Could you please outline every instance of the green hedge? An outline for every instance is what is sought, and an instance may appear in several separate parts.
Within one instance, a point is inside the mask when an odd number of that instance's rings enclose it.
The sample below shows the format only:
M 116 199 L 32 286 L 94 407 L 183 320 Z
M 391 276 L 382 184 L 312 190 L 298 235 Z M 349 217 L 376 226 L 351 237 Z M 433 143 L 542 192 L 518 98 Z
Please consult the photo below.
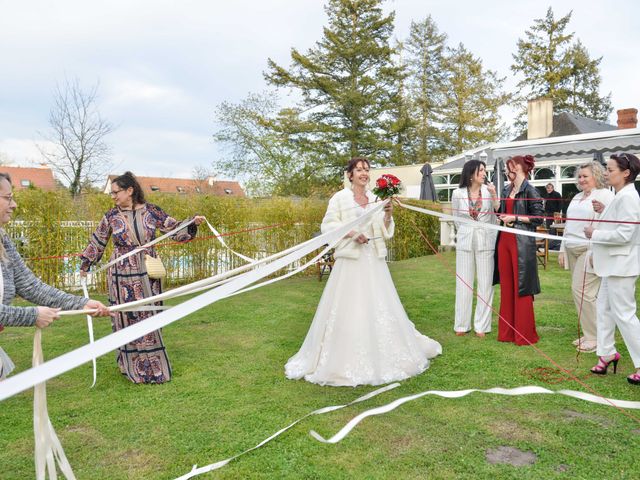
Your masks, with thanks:
M 263 257 L 282 250 L 308 239 L 319 232 L 319 227 L 326 208 L 327 200 L 291 198 L 269 198 L 261 199 L 218 197 L 205 195 L 157 194 L 148 195 L 147 201 L 157 204 L 175 218 L 182 219 L 198 214 L 204 215 L 221 234 L 241 232 L 224 237 L 225 242 L 234 250 L 250 257 Z M 16 199 L 19 206 L 7 231 L 16 241 L 21 253 L 35 273 L 46 282 L 70 290 L 77 282 L 78 259 L 73 255 L 82 251 L 101 216 L 113 205 L 110 196 L 98 193 L 84 195 L 75 200 L 65 191 L 44 192 L 36 189 L 16 191 Z M 179 245 L 160 245 L 158 251 L 168 270 L 169 276 L 165 283 L 167 287 L 192 281 L 238 266 L 244 263 L 221 246 L 213 237 L 206 225 L 201 225 L 196 241 Z M 436 218 L 397 208 L 394 212 L 396 235 L 389 245 L 390 259 L 397 260 L 432 254 L 431 249 L 415 229 L 419 228 L 436 248 L 439 243 L 439 223 Z M 412 199 L 411 204 L 439 210 L 439 205 Z M 97 290 L 105 291 L 104 277 L 98 277 Z M 306 273 L 314 273 L 314 269 L 308 269 Z M 105 255 L 110 255 L 110 246 Z

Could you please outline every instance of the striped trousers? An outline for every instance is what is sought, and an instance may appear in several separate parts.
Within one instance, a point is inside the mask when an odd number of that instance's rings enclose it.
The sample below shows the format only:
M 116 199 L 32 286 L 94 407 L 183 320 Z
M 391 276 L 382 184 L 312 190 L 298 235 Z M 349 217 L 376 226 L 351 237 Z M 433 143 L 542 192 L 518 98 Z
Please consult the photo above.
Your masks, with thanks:
M 456 295 L 454 332 L 467 332 L 471 330 L 471 318 L 474 295 L 474 282 L 477 273 L 477 295 L 474 319 L 474 330 L 479 333 L 486 333 L 491 331 L 491 308 L 494 290 L 492 286 L 494 266 L 494 250 L 477 251 L 476 231 L 474 233 L 471 250 L 467 251 L 456 250 Z

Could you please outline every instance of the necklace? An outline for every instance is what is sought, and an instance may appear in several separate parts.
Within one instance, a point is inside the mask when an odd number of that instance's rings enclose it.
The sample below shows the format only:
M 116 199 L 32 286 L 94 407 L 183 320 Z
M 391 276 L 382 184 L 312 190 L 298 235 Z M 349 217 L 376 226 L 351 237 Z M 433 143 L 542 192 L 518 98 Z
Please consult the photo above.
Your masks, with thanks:
M 362 207 L 367 205 L 369 201 L 367 196 L 366 193 L 361 193 L 357 192 L 354 190 L 353 192 L 354 196 L 354 200 Z

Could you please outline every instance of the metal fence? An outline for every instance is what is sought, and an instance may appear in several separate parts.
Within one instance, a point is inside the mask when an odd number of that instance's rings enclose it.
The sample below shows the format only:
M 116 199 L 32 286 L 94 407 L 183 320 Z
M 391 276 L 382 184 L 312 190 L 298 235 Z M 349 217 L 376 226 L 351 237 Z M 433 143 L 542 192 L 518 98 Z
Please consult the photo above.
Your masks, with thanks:
M 89 238 L 97 226 L 98 222 L 59 222 L 58 228 L 51 229 L 50 234 L 43 235 L 43 226 L 35 222 L 15 221 L 5 230 L 15 243 L 22 257 L 35 274 L 45 282 L 67 291 L 81 290 L 79 270 L 81 263 L 79 254 L 86 246 Z M 163 282 L 164 288 L 185 284 L 230 270 L 246 263 L 221 244 L 209 231 L 201 227 L 198 236 L 191 242 L 179 244 L 169 241 L 158 244 L 156 249 L 167 270 L 167 277 Z M 282 226 L 270 226 L 254 223 L 245 226 L 238 233 L 220 231 L 229 247 L 249 257 L 260 259 L 307 240 L 315 233 L 316 225 L 298 224 Z M 89 277 L 92 289 L 102 293 L 106 292 L 106 271 Z M 98 266 L 107 262 L 112 252 L 111 241 Z M 291 265 L 287 269 L 297 268 L 304 259 Z M 60 246 L 64 246 L 64 252 L 59 251 Z M 54 253 L 44 256 L 42 252 Z

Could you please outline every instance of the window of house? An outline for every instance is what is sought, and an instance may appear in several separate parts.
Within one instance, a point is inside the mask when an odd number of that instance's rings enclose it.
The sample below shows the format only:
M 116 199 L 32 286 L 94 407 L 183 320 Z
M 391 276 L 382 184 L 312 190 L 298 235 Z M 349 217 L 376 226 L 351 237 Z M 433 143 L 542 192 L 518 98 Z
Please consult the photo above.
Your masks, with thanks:
M 201 193 L 201 189 L 198 185 L 197 187 L 196 185 L 195 190 L 197 193 Z
M 445 189 L 437 189 L 436 187 L 436 190 L 438 201 L 443 202 L 449 202 L 451 199 L 451 194 L 453 191 L 453 189 L 443 188 Z
M 21 186 L 23 187 L 27 187 L 31 186 L 31 181 L 27 179 L 22 179 L 20 182 Z
M 157 186 L 153 185 L 149 188 L 151 188 L 151 191 L 158 191 L 161 189 Z
M 185 187 L 179 186 L 176 187 L 176 188 L 179 194 L 180 193 L 185 193 L 186 191 Z
M 577 166 L 570 166 L 562 168 L 561 174 L 561 178 L 567 178 L 571 179 L 575 177 L 576 170 Z
M 434 185 L 445 184 L 447 184 L 448 183 L 446 175 L 432 175 L 432 180 L 433 178 Z
M 555 175 L 554 171 L 549 168 L 544 168 L 544 167 L 533 171 L 536 180 L 547 180 L 554 179 Z
M 231 194 L 234 192 L 230 189 L 226 188 L 224 190 L 225 194 Z

